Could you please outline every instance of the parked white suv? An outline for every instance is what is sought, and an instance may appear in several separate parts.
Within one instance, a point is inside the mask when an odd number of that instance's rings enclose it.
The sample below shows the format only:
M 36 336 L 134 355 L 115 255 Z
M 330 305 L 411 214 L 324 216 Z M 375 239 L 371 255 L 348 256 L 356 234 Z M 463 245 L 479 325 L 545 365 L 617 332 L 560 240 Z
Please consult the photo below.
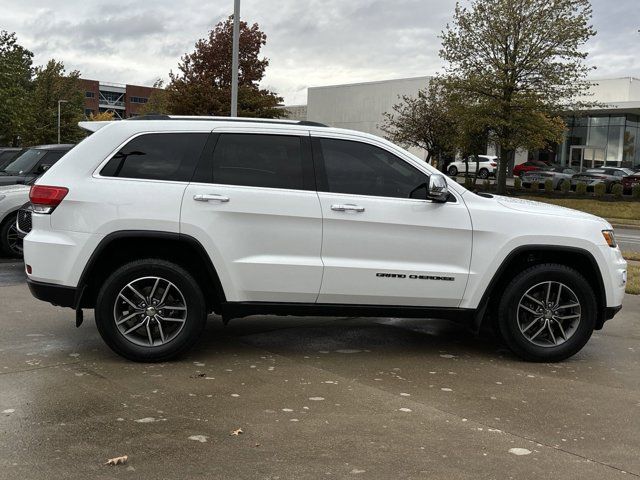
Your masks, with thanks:
M 496 176 L 497 166 L 497 161 L 498 157 L 486 155 L 477 155 L 477 161 L 475 156 L 471 156 L 462 160 L 457 160 L 450 163 L 447 168 L 447 173 L 451 176 L 468 173 L 473 174 L 478 171 L 477 176 L 482 179 L 486 179 L 492 176 Z
M 622 306 L 627 269 L 608 222 L 591 215 L 539 203 L 469 192 L 408 152 L 376 136 L 306 122 L 155 116 L 134 120 L 81 124 L 95 132 L 43 175 L 32 188 L 33 228 L 23 242 L 30 291 L 38 298 L 76 310 L 79 323 L 83 308 L 94 309 L 98 330 L 108 345 L 124 357 L 138 361 L 162 361 L 187 350 L 200 336 L 209 312 L 219 313 L 224 321 L 255 314 L 446 318 L 467 322 L 477 330 L 483 321 L 495 318 L 501 335 L 515 353 L 531 361 L 557 361 L 575 354 Z

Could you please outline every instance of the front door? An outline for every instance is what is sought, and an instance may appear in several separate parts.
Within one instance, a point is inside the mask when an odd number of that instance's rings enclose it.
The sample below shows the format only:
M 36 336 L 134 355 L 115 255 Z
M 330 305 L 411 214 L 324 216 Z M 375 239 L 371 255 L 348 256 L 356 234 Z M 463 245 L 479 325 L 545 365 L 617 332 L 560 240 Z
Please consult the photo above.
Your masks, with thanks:
M 324 264 L 324 273 L 318 303 L 331 303 L 457 307 L 463 296 L 469 272 L 472 241 L 472 229 L 468 210 L 460 199 L 445 203 L 436 203 L 425 199 L 428 175 L 382 144 L 365 143 L 361 140 L 342 138 L 312 138 L 313 149 L 323 221 L 322 260 Z
M 190 183 L 184 194 L 181 221 L 181 232 L 198 239 L 208 252 L 220 277 L 227 301 L 315 302 L 319 291 L 322 275 L 321 249 L 322 231 L 321 211 L 314 182 L 308 132 L 282 130 L 265 133 L 229 129 L 214 131 L 215 146 L 212 154 L 205 152 L 204 173 L 200 165 L 194 182 Z

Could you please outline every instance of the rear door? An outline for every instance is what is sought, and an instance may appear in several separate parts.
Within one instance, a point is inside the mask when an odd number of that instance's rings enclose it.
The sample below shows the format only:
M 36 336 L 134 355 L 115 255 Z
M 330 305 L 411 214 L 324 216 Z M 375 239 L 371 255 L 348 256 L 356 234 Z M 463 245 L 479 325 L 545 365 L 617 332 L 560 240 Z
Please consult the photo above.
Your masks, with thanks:
M 426 199 L 427 174 L 381 142 L 345 137 L 312 139 L 318 177 L 318 191 L 324 220 L 323 227 L 322 258 L 325 268 L 318 302 L 370 305 L 399 305 L 457 307 L 462 299 L 468 277 L 472 243 L 472 229 L 468 210 L 459 198 L 447 203 L 435 203 Z
M 181 218 L 181 232 L 199 240 L 209 253 L 220 277 L 227 301 L 261 302 L 295 302 L 312 303 L 316 301 L 322 277 L 321 247 L 322 235 L 321 210 L 316 190 L 308 131 L 299 129 L 257 129 L 216 129 L 193 182 L 187 187 L 183 199 Z

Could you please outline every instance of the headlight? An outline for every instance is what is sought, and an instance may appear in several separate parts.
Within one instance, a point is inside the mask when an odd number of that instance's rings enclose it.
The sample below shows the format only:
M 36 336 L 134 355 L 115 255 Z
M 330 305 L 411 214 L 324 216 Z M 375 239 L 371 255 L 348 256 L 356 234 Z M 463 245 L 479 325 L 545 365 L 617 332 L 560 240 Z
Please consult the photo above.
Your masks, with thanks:
M 604 230 L 603 229 L 602 234 L 606 242 L 609 246 L 613 248 L 617 247 L 617 244 L 615 239 L 614 232 L 613 230 Z

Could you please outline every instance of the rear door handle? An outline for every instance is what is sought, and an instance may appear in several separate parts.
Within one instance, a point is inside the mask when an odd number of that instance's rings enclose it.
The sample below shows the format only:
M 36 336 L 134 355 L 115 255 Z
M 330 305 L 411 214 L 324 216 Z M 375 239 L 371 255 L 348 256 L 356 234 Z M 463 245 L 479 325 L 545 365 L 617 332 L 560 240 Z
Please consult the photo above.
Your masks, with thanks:
M 193 196 L 193 200 L 203 202 L 216 201 L 220 202 L 225 203 L 230 201 L 230 198 L 226 196 L 217 194 L 196 194 Z
M 330 206 L 333 211 L 345 211 L 364 212 L 365 208 L 361 206 L 353 204 L 335 204 Z

